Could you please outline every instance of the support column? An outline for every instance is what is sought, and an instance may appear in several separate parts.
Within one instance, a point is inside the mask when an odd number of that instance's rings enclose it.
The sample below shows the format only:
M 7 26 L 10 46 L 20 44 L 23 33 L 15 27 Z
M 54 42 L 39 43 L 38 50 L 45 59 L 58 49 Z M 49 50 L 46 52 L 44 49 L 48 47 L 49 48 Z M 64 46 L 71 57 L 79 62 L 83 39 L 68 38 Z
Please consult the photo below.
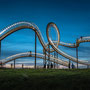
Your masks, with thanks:
M 54 70 L 55 68 L 55 58 L 54 60 Z M 55 57 L 55 50 L 54 52 L 54 59 Z
M 48 44 L 48 56 L 49 54 L 48 59 L 48 68 L 50 68 L 50 44 Z
M 0 60 L 1 58 L 1 39 L 0 41 Z
M 36 52 L 37 48 L 37 40 L 36 31 L 35 34 L 35 66 L 34 66 L 36 70 L 36 56 L 37 50 Z
M 30 58 L 32 54 L 32 53 L 30 50 Z
M 76 52 L 77 64 L 77 70 L 78 68 L 78 47 L 76 47 Z
M 14 61 L 14 70 L 15 68 L 15 59 Z
M 68 67 L 70 70 L 71 66 L 71 61 L 69 59 L 69 65 Z
M 11 64 L 11 70 L 13 65 L 14 64 Z
M 0 41 L 0 60 L 1 58 L 1 39 Z M 2 62 L 0 62 L 1 66 L 0 64 L 0 67 L 2 67 Z
M 58 59 L 58 53 L 57 53 L 57 59 Z M 58 69 L 58 63 L 57 63 L 57 69 Z M 57 61 L 58 62 L 58 61 Z
M 89 65 L 87 65 L 87 69 L 89 69 Z
M 46 68 L 46 50 L 42 51 L 45 53 L 42 54 L 45 54 L 45 57 L 43 61 L 44 68 Z
M 24 64 L 22 64 L 22 70 L 24 68 Z

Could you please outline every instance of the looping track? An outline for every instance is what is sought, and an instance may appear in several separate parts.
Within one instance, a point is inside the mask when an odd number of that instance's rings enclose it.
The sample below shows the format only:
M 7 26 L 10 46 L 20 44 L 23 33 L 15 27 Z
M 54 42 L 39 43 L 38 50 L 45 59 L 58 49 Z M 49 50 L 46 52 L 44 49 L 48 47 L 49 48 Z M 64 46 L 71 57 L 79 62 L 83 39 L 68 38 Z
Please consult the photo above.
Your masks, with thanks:
M 77 60 L 76 58 L 69 55 L 59 49 L 58 46 L 59 45 L 67 47 L 74 48 L 78 47 L 80 43 L 86 42 L 90 42 L 90 36 L 86 37 L 83 37 L 77 40 L 76 43 L 77 44 L 65 43 L 60 41 L 60 35 L 58 27 L 52 22 L 48 24 L 47 27 L 46 34 L 47 32 L 48 43 L 52 46 L 53 50 L 51 52 L 55 51 L 59 54 L 66 58 L 71 60 L 72 61 L 77 62 Z M 40 42 L 44 49 L 44 50 L 48 51 L 47 44 L 45 42 L 39 29 L 34 23 L 28 22 L 19 22 L 17 23 L 16 23 L 7 27 L 0 32 L 0 40 L 2 40 L 8 36 L 9 35 L 15 32 L 16 31 L 27 28 L 32 30 L 35 31 L 36 34 Z M 56 31 L 58 35 L 58 41 L 52 41 L 50 37 L 49 38 L 49 33 L 48 33 L 50 28 L 51 27 L 55 28 Z M 13 57 L 14 55 L 6 58 L 6 59 L 2 60 L 1 60 L 3 64 L 4 64 L 10 61 L 16 59 L 14 58 L 21 58 L 22 57 L 22 52 L 21 55 L 20 53 L 21 57 L 18 57 L 18 54 L 16 54 L 15 57 Z M 59 60 L 60 61 L 55 63 L 61 64 L 67 66 L 68 66 L 68 62 L 65 62 L 61 60 Z M 78 62 L 80 64 L 86 65 L 90 65 L 90 64 L 84 62 L 80 60 Z M 24 54 L 23 58 L 25 56 L 29 56 L 28 53 L 24 53 Z M 45 58 L 42 56 L 38 57 L 38 53 L 37 55 L 37 58 Z M 51 55 L 50 58 L 51 58 L 53 57 Z M 53 59 L 57 60 L 56 58 Z M 54 61 L 51 59 L 52 62 Z M 13 58 L 10 58 L 11 57 Z M 8 61 L 7 59 L 8 58 Z

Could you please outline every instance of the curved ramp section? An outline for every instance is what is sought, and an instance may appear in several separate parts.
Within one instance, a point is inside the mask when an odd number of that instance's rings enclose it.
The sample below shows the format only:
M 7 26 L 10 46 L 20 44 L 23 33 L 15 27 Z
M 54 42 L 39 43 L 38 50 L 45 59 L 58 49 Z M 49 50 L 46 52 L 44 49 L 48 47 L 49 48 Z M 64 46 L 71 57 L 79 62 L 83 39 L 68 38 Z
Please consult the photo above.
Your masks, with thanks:
M 67 58 L 75 62 L 77 62 L 77 58 L 71 56 L 67 54 L 55 46 L 55 45 L 49 36 L 49 32 L 48 34 L 50 27 L 48 26 L 54 25 L 55 25 L 55 24 L 51 22 L 51 24 L 50 22 L 47 26 L 47 31 L 46 31 L 47 33 L 47 37 L 50 44 L 55 51 L 66 58 Z M 81 38 L 78 40 L 77 41 L 75 46 L 78 47 L 80 43 L 85 42 L 90 42 L 90 38 L 88 37 L 89 38 L 83 37 L 85 38 Z M 78 62 L 79 64 L 90 65 L 90 64 L 83 62 L 80 60 Z M 57 32 L 59 32 L 58 28 L 57 30 L 56 28 Z M 64 44 L 67 46 L 69 45 Z
M 2 61 L 2 64 L 5 64 L 16 59 L 26 57 L 35 57 L 35 53 L 34 52 L 30 53 L 31 52 L 24 52 L 26 53 L 21 53 L 13 55 L 1 60 L 0 61 Z M 63 65 L 68 67 L 68 62 L 60 60 L 59 58 L 55 58 L 52 56 L 50 56 L 50 60 L 51 62 L 55 62 L 55 63 Z M 45 55 L 38 53 L 36 53 L 36 57 L 41 59 L 45 59 Z M 48 56 L 46 56 L 46 60 L 48 60 Z
M 60 38 L 60 35 L 59 30 L 56 25 L 57 24 L 55 24 L 51 22 L 51 24 L 50 22 L 47 26 L 47 30 L 46 33 L 47 31 L 47 36 L 49 43 L 55 51 L 66 58 L 67 58 L 75 62 L 77 62 L 77 59 L 67 54 L 59 49 L 58 46 L 59 45 L 70 47 L 74 47 L 72 48 L 78 47 L 80 43 L 86 42 L 90 42 L 90 37 L 83 37 L 77 40 L 76 43 L 77 44 L 71 44 L 59 42 Z M 9 35 L 18 30 L 28 28 L 33 30 L 34 32 L 35 30 L 35 34 L 36 33 L 39 40 L 41 44 L 46 51 L 49 51 L 48 47 L 47 49 L 47 44 L 45 42 L 39 29 L 34 23 L 24 22 L 20 22 L 16 23 L 12 25 L 11 25 L 8 27 L 4 29 L 0 32 L 0 40 L 2 40 Z M 48 32 L 49 32 L 50 27 L 54 27 L 57 32 L 58 36 L 57 46 L 56 44 L 55 46 L 55 44 L 51 39 L 49 36 Z M 80 60 L 81 61 L 78 61 L 79 64 L 90 65 L 90 64 L 86 63 L 85 63 Z

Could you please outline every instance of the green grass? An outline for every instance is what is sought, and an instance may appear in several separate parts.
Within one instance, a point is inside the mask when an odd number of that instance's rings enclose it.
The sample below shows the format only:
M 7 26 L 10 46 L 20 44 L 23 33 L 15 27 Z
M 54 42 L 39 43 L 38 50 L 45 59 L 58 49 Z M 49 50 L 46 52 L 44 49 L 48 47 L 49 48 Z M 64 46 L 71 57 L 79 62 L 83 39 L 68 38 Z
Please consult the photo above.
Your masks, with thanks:
M 90 90 L 90 69 L 85 69 L 81 70 L 79 69 L 63 70 L 47 69 L 49 70 L 41 69 L 35 69 L 37 70 L 31 69 L 0 69 L 0 90 L 7 90 L 5 89 L 11 90 L 9 89 L 14 90 Z

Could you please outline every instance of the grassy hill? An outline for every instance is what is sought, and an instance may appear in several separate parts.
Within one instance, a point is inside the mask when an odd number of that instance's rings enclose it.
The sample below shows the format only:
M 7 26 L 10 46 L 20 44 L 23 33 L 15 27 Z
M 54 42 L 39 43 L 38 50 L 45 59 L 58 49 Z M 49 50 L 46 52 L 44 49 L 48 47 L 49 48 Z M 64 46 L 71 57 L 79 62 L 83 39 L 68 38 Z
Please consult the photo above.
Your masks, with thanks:
M 19 89 L 24 90 L 90 90 L 90 69 L 85 69 L 81 70 L 79 69 L 63 70 L 47 69 L 49 70 L 41 69 L 35 69 L 37 70 L 33 69 L 0 69 L 0 90 L 7 90 L 5 89 L 11 90 L 9 89 L 14 90 L 21 90 Z

